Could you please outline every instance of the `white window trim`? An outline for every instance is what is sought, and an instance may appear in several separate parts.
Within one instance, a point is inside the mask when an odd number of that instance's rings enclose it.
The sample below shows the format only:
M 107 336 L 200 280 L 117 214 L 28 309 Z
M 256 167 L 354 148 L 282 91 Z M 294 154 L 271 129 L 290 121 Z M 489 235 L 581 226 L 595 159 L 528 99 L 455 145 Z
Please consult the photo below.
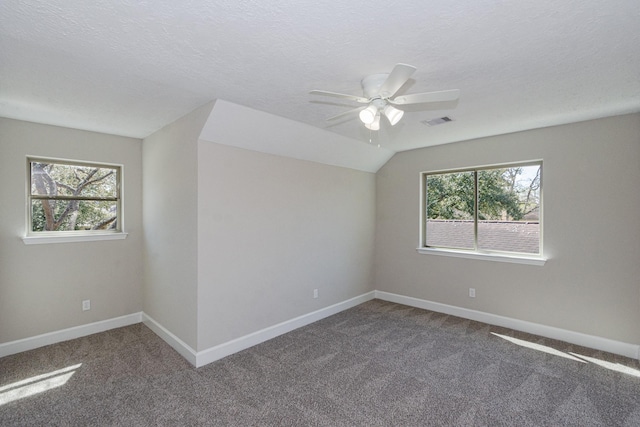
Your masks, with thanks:
M 419 228 L 420 238 L 419 247 L 415 250 L 421 254 L 453 257 L 479 260 L 523 264 L 529 265 L 544 266 L 547 260 L 542 252 L 543 248 L 542 208 L 540 212 L 541 216 L 540 221 L 540 254 L 531 255 L 515 253 L 487 252 L 476 250 L 437 248 L 425 246 L 425 240 L 426 238 L 424 226 L 425 204 L 425 180 L 424 178 L 426 174 L 442 173 L 483 169 L 488 169 L 500 167 L 509 167 L 539 163 L 542 167 L 543 159 L 539 159 L 524 162 L 504 163 L 466 168 L 428 171 L 420 172 L 420 224 Z M 542 198 L 542 188 L 541 190 L 541 200 Z
M 27 166 L 27 175 L 25 185 L 26 189 L 25 208 L 25 224 L 26 232 L 22 238 L 24 245 L 65 243 L 116 240 L 124 240 L 129 235 L 125 230 L 124 205 L 125 185 L 124 187 L 125 176 L 124 165 L 117 163 L 109 163 L 62 158 L 50 157 L 44 157 L 33 155 L 26 155 L 26 162 L 28 166 L 31 160 L 47 160 L 71 164 L 92 165 L 110 167 L 118 167 L 120 171 L 120 190 L 119 211 L 118 220 L 120 224 L 120 230 L 103 230 L 69 231 L 35 232 L 31 231 L 29 194 L 31 190 L 31 180 L 29 168 Z
M 418 253 L 422 254 L 454 257 L 481 260 L 491 261 L 512 263 L 542 266 L 546 263 L 547 258 L 535 256 L 522 256 L 514 254 L 502 254 L 464 251 L 460 250 L 452 250 L 437 248 L 420 247 L 416 249 Z
M 42 244 L 65 243 L 94 241 L 115 240 L 125 240 L 129 233 L 123 232 L 97 233 L 85 233 L 62 235 L 63 232 L 58 232 L 55 234 L 48 234 L 44 232 L 21 237 L 25 245 Z

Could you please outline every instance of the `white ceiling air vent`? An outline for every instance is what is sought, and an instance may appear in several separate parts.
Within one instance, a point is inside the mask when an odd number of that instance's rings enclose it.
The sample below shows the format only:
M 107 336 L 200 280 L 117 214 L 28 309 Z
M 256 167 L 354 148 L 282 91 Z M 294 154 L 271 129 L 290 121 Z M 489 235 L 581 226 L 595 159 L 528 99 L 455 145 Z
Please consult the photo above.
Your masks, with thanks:
M 428 126 L 434 126 L 442 124 L 453 121 L 454 120 L 450 117 L 446 116 L 443 117 L 425 120 L 424 120 L 420 122 Z

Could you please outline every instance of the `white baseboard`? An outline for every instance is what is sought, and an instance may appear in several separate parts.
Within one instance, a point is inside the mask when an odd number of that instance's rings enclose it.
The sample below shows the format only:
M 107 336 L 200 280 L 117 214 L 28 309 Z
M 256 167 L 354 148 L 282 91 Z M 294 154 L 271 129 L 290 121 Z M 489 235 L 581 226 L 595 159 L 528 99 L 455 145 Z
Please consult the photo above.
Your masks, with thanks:
M 640 360 L 640 345 L 627 343 L 520 320 L 478 311 L 400 295 L 381 291 L 372 291 L 362 295 L 263 329 L 202 351 L 197 352 L 184 342 L 149 316 L 141 312 L 14 341 L 0 344 L 0 357 L 6 356 L 97 333 L 142 322 L 172 347 L 195 367 L 200 367 L 245 349 L 353 307 L 375 298 L 414 307 L 438 312 L 559 340 Z
M 49 345 L 78 338 L 116 328 L 127 326 L 142 322 L 142 313 L 138 312 L 132 314 L 79 326 L 18 340 L 0 344 L 0 357 L 3 357 Z
M 371 300 L 375 298 L 375 290 L 367 293 L 313 312 L 300 316 L 224 343 L 197 353 L 195 366 L 200 367 L 240 351 L 299 328 Z
M 183 341 L 148 315 L 142 312 L 53 332 L 28 338 L 0 344 L 0 357 L 6 356 L 65 341 L 109 330 L 142 322 L 167 343 L 195 367 L 202 366 L 296 329 L 353 307 L 370 300 L 374 299 L 374 290 L 367 293 L 313 312 L 300 316 L 205 350 L 197 352 Z
M 381 291 L 374 291 L 375 298 L 387 301 L 455 316 L 537 335 L 566 342 L 631 358 L 640 359 L 640 345 L 627 343 L 539 324 L 483 312 L 400 295 Z
M 197 362 L 196 355 L 197 357 L 196 351 L 175 335 L 161 325 L 147 314 L 143 313 L 142 316 L 142 322 L 167 343 L 195 367 Z

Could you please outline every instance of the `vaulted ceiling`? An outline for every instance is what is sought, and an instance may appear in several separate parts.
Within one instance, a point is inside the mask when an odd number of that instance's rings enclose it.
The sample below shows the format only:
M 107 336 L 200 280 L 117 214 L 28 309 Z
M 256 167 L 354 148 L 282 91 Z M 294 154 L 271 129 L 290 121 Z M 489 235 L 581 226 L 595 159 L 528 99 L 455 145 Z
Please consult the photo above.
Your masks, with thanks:
M 199 106 L 216 99 L 309 125 L 354 141 L 378 143 L 392 152 L 497 134 L 640 111 L 640 2 L 636 0 L 529 0 L 513 1 L 479 0 L 446 1 L 438 0 L 378 0 L 339 2 L 323 0 L 239 1 L 226 0 L 156 1 L 120 0 L 5 0 L 0 3 L 0 116 L 142 138 Z M 354 115 L 328 122 L 324 119 L 358 106 L 348 101 L 309 95 L 314 88 L 362 96 L 361 79 L 369 74 L 390 72 L 396 63 L 409 63 L 418 69 L 399 93 L 459 89 L 461 94 L 457 104 L 408 106 L 400 123 L 393 127 L 383 121 L 381 131 L 371 133 Z M 423 121 L 447 115 L 454 121 L 429 127 Z

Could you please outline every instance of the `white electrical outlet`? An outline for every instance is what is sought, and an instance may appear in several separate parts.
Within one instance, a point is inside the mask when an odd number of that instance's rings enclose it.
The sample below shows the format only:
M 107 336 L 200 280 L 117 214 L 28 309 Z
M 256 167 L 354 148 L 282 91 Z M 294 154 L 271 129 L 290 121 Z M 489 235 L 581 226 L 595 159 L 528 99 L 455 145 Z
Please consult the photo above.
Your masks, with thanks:
M 469 288 L 469 296 L 470 298 L 474 298 L 476 297 L 476 293 L 475 288 Z
M 313 296 L 314 300 L 316 298 L 318 298 L 318 289 L 314 289 L 313 292 Z
M 91 305 L 90 300 L 83 300 L 82 303 L 82 310 L 85 311 L 89 310 L 91 309 Z

